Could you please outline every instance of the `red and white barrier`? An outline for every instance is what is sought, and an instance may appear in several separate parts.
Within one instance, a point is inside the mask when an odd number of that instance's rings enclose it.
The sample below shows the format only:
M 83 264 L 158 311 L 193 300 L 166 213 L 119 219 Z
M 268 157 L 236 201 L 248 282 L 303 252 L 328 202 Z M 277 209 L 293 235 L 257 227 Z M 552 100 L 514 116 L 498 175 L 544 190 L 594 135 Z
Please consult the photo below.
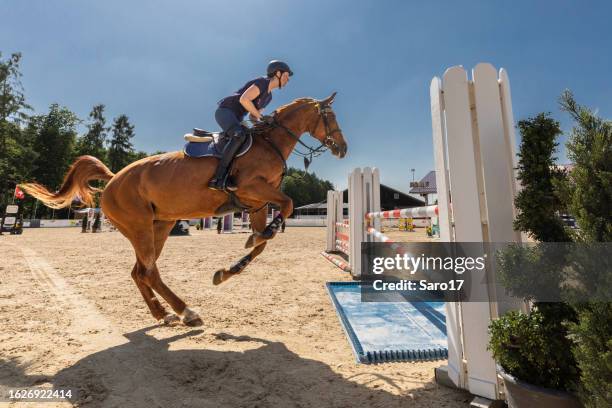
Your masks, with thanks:
M 343 209 L 344 205 L 342 192 L 328 191 L 327 210 L 327 252 L 340 252 L 348 257 L 348 262 L 353 276 L 358 277 L 361 273 L 361 242 L 394 242 L 385 235 L 380 232 L 382 219 L 405 218 L 431 218 L 437 216 L 437 205 L 387 211 L 380 211 L 380 186 L 378 169 L 356 168 L 349 176 L 349 219 L 344 218 Z M 400 245 L 395 244 L 399 252 Z
M 387 219 L 410 218 L 430 218 L 438 216 L 438 212 L 437 205 L 430 205 L 432 206 L 416 207 L 414 208 L 398 209 L 387 211 L 375 212 L 367 213 L 365 217 L 368 219 L 382 218 Z
M 322 256 L 344 271 L 349 272 L 351 271 L 350 265 L 347 263 L 343 261 L 337 259 L 331 255 L 326 252 L 322 251 L 321 254 Z

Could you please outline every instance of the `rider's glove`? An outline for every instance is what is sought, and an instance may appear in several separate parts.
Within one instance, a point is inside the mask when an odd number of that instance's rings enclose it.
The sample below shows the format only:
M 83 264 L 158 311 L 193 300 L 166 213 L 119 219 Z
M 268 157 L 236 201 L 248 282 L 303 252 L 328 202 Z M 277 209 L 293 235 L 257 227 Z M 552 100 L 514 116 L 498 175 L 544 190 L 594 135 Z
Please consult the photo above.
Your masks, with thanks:
M 261 115 L 260 120 L 262 122 L 267 124 L 271 124 L 274 123 L 274 117 L 271 115 Z

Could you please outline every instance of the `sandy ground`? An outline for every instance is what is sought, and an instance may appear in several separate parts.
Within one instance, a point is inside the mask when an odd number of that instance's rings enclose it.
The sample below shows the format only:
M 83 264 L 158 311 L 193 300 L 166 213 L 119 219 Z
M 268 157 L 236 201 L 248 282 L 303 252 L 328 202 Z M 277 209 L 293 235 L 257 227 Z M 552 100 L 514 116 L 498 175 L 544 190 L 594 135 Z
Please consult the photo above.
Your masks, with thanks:
M 65 403 L 0 403 L 4 406 L 173 407 L 466 407 L 469 400 L 468 394 L 435 385 L 433 368 L 446 362 L 394 363 L 375 365 L 357 364 L 325 289 L 325 281 L 351 280 L 349 276 L 318 255 L 324 247 L 325 228 L 290 228 L 269 244 L 265 252 L 241 275 L 215 288 L 210 280 L 216 268 L 229 265 L 247 252 L 242 248 L 248 234 L 217 235 L 214 231 L 192 231 L 192 236 L 170 237 L 158 263 L 164 281 L 194 309 L 202 315 L 204 326 L 197 328 L 160 326 L 154 321 L 130 276 L 134 258 L 130 244 L 117 232 L 82 234 L 76 229 L 27 229 L 22 236 L 0 236 L 0 385 L 15 387 L 67 387 L 78 390 L 78 396 Z

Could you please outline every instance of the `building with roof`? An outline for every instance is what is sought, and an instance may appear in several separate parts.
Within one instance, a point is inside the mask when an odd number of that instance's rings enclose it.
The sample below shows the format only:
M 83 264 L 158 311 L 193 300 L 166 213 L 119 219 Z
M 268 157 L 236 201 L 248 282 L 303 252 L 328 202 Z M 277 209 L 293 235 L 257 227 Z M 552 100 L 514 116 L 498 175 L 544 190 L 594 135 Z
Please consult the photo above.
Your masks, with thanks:
M 391 210 L 399 208 L 405 208 L 418 207 L 426 205 L 426 201 L 420 199 L 387 186 L 381 183 L 380 188 L 380 201 L 382 210 Z M 292 217 L 297 218 L 325 218 L 327 215 L 327 204 L 325 200 L 324 202 L 310 204 L 295 208 Z M 348 188 L 343 191 L 343 213 L 348 216 Z
M 417 182 L 411 182 L 410 185 L 411 189 L 409 191 L 410 194 L 420 195 L 423 199 L 427 205 L 435 203 L 434 197 L 437 193 L 436 179 L 435 175 L 435 171 L 430 171 L 427 175 Z M 428 197 L 431 195 L 433 197 Z

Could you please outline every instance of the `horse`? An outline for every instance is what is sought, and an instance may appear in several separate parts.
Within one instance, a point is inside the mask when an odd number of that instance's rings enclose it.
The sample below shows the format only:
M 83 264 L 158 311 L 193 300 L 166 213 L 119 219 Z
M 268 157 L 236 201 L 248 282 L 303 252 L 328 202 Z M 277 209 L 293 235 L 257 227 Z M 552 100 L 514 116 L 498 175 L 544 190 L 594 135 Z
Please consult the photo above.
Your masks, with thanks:
M 335 97 L 335 92 L 325 99 L 301 98 L 279 108 L 274 112 L 272 124 L 256 124 L 253 128 L 252 146 L 245 154 L 234 159 L 231 172 L 238 186 L 237 192 L 211 190 L 207 186 L 215 171 L 218 159 L 213 157 L 193 158 L 180 151 L 150 156 L 132 163 L 115 174 L 98 159 L 92 156 L 80 156 L 70 167 L 59 190 L 54 193 L 38 183 L 19 184 L 22 189 L 51 208 L 66 208 L 77 198 L 83 203 L 92 206 L 95 193 L 101 193 L 100 203 L 106 217 L 130 241 L 136 256 L 136 262 L 132 269 L 131 275 L 153 317 L 162 324 L 173 325 L 180 323 L 189 326 L 201 326 L 203 322 L 199 315 L 194 311 L 163 282 L 156 264 L 168 236 L 177 219 L 204 218 L 247 209 L 250 214 L 252 232 L 244 247 L 253 249 L 229 268 L 218 269 L 213 276 L 213 283 L 217 285 L 242 272 L 264 249 L 268 240 L 274 237 L 280 225 L 293 212 L 293 201 L 279 189 L 287 169 L 286 161 L 305 132 L 321 142 L 321 147 L 310 150 L 311 156 L 328 148 L 335 157 L 344 158 L 348 148 L 331 106 Z M 280 207 L 280 214 L 267 225 L 267 206 L 270 202 Z M 170 306 L 174 313 L 168 313 L 154 293 L 161 296 Z M 95 188 L 88 183 L 94 180 L 106 181 L 104 189 Z

